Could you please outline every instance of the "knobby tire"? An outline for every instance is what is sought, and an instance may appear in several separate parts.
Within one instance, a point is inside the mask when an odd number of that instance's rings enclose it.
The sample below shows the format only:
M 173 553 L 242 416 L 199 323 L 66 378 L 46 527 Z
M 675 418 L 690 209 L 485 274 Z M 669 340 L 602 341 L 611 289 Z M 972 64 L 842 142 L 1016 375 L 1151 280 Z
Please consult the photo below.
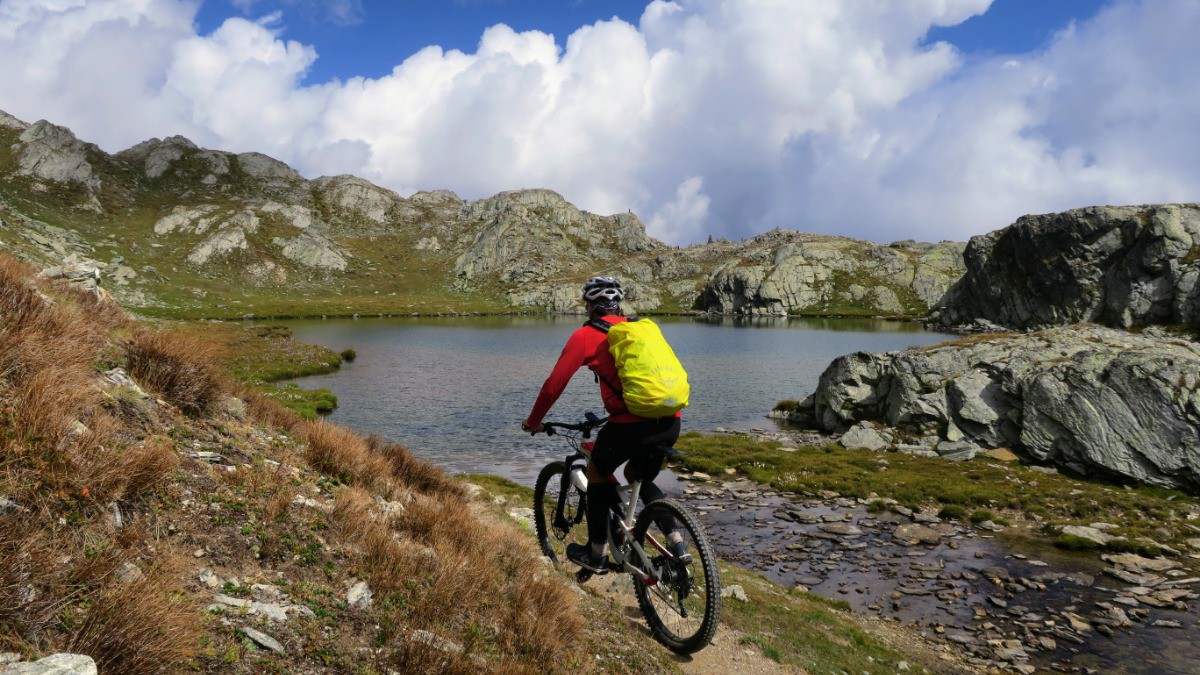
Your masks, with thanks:
M 588 540 L 586 518 L 568 530 L 565 537 L 561 538 L 552 527 L 562 483 L 562 478 L 567 469 L 564 461 L 556 461 L 545 466 L 540 472 L 535 484 L 534 495 L 534 516 L 536 535 L 543 554 L 557 564 L 565 562 L 565 544 L 573 542 L 586 544 Z M 571 518 L 581 509 L 585 509 L 585 496 L 568 480 L 568 500 L 565 510 L 565 516 Z
M 673 651 L 682 654 L 690 654 L 707 647 L 715 633 L 720 615 L 720 582 L 716 555 L 699 522 L 692 512 L 677 501 L 667 498 L 649 504 L 639 515 L 634 526 L 633 537 L 656 565 L 673 564 L 647 541 L 647 534 L 653 526 L 653 536 L 666 546 L 666 533 L 661 533 L 655 523 L 671 517 L 679 524 L 694 560 L 690 566 L 691 588 L 687 602 L 692 609 L 689 614 L 701 610 L 698 626 L 694 628 L 677 614 L 672 612 L 662 615 L 655 602 L 671 602 L 659 594 L 664 592 L 674 598 L 679 598 L 676 589 L 660 583 L 657 588 L 648 587 L 635 577 L 635 592 L 640 608 L 656 639 Z M 680 625 L 686 626 L 681 632 Z

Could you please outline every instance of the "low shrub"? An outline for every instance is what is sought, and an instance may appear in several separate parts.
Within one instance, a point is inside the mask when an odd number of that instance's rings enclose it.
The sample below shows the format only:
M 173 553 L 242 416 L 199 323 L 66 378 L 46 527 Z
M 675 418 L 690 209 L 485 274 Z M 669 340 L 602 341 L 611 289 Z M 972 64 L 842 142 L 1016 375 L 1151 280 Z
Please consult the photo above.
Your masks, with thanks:
M 965 514 L 965 508 L 960 505 L 952 504 L 943 506 L 938 513 L 938 518 L 949 519 L 961 519 Z M 978 522 L 983 522 L 982 520 Z
M 352 362 L 357 358 L 357 353 L 355 349 L 351 348 L 348 348 L 339 353 L 344 361 Z
M 971 523 L 975 524 L 979 524 L 990 520 L 995 522 L 997 517 L 991 510 L 981 509 L 972 512 L 969 517 Z
M 799 410 L 800 402 L 794 399 L 785 399 L 776 403 L 773 410 L 781 412 L 793 413 Z

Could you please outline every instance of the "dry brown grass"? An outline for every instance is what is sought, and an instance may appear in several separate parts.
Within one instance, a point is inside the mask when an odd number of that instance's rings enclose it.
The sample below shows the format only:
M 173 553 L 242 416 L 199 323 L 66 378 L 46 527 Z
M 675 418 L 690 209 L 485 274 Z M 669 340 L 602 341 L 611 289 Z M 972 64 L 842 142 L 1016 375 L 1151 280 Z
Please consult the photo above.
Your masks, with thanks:
M 120 354 L 111 348 L 109 333 L 127 330 L 128 319 L 120 309 L 60 284 L 42 282 L 40 288 L 31 281 L 32 269 L 0 253 L 0 493 L 25 509 L 0 518 L 0 648 L 22 651 L 78 651 L 92 656 L 106 672 L 146 673 L 174 669 L 188 649 L 196 643 L 195 612 L 181 608 L 173 593 L 172 573 L 163 568 L 145 570 L 142 580 L 120 581 L 117 571 L 143 556 L 147 534 L 136 524 L 114 531 L 105 506 L 111 502 L 130 502 L 162 482 L 180 462 L 170 439 L 154 436 L 140 441 L 103 407 L 103 397 L 96 383 L 96 367 Z
M 186 414 L 197 416 L 207 414 L 213 410 L 226 390 L 219 366 L 219 350 L 214 344 L 199 337 L 171 331 L 137 329 L 126 343 L 126 352 L 129 374 L 143 386 L 179 407 Z
M 448 476 L 441 468 L 430 462 L 417 458 L 404 445 L 397 443 L 390 443 L 378 436 L 373 435 L 366 440 L 369 450 L 386 458 L 391 463 L 392 473 L 401 484 L 421 492 L 449 496 L 464 500 L 467 494 L 461 484 Z
M 549 574 L 527 538 L 510 527 L 484 522 L 459 500 L 449 496 L 416 494 L 405 504 L 403 512 L 385 516 L 365 489 L 345 488 L 337 496 L 332 519 L 339 532 L 360 550 L 355 562 L 378 595 L 386 599 L 377 619 L 381 627 L 379 641 L 393 649 L 393 664 L 404 664 L 426 653 L 411 644 L 411 629 L 425 630 L 461 643 L 468 655 L 485 650 L 500 658 L 506 669 L 545 671 L 563 667 L 583 627 L 572 595 Z M 442 654 L 450 670 L 471 665 L 471 660 Z
M 252 419 L 265 426 L 290 432 L 305 422 L 296 412 L 295 412 L 267 396 L 249 389 L 244 389 L 237 394 L 246 402 L 247 412 Z
M 35 516 L 17 515 L 0 517 L 0 628 L 0 649 L 30 648 L 42 651 L 69 651 L 87 654 L 96 660 L 102 672 L 155 673 L 172 670 L 188 653 L 198 638 L 196 616 L 172 590 L 178 573 L 177 564 L 143 570 L 141 579 L 121 580 L 119 570 L 137 560 L 136 544 L 146 537 L 137 527 L 115 532 L 100 524 L 91 524 L 73 531 L 53 530 Z
M 182 565 L 168 559 L 167 563 L 160 562 L 156 567 L 144 570 L 140 579 L 129 581 L 110 578 L 106 585 L 91 595 L 88 609 L 63 645 L 68 651 L 87 654 L 95 660 L 100 672 L 141 673 L 176 672 L 177 666 L 192 654 L 199 637 L 197 614 L 184 594 L 173 589 Z
M 389 496 L 395 488 L 392 478 L 392 470 L 390 462 L 382 456 L 372 452 L 364 439 L 349 429 L 322 421 L 304 423 L 297 427 L 295 432 L 306 443 L 307 459 L 312 467 L 351 485 L 363 487 Z

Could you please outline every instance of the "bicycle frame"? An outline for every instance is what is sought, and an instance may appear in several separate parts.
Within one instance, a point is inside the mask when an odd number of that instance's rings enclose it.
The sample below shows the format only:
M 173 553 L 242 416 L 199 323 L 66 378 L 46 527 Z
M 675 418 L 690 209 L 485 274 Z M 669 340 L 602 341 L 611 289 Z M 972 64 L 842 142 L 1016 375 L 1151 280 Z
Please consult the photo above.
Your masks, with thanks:
M 617 522 L 624 537 L 624 544 L 620 545 L 614 540 L 612 529 L 608 529 L 608 546 L 613 560 L 623 571 L 635 575 L 645 586 L 655 586 L 660 574 L 646 554 L 644 549 L 633 540 L 632 533 L 642 481 L 638 480 L 625 485 L 617 484 L 618 503 L 615 508 L 621 517 Z M 566 459 L 567 470 L 563 474 L 555 516 L 558 524 L 564 520 L 564 503 L 572 484 L 586 495 L 588 486 L 586 468 L 592 459 L 579 449 Z M 645 539 L 662 554 L 669 554 L 669 550 L 648 531 Z M 636 561 L 644 567 L 639 567 L 630 560 L 631 554 L 636 554 Z M 581 515 L 586 510 L 581 508 Z M 576 523 L 580 522 L 578 514 Z

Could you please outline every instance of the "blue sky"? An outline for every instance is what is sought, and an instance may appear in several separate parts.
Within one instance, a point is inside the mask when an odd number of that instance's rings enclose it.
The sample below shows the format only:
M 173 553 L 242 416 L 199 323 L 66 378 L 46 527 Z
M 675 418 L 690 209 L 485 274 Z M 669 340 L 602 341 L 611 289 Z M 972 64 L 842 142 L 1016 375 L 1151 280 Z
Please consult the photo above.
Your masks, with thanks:
M 196 19 L 201 33 L 210 33 L 231 16 L 257 18 L 280 11 L 280 36 L 314 46 L 320 57 L 306 74 L 305 82 L 316 83 L 359 76 L 375 78 L 385 75 L 410 55 L 429 45 L 469 52 L 475 49 L 485 28 L 502 23 L 520 31 L 536 30 L 554 35 L 560 44 L 579 27 L 616 17 L 636 25 L 647 4 L 646 0 L 421 0 L 417 1 L 371 0 L 336 2 L 281 0 L 205 0 Z M 1101 0 L 997 0 L 985 13 L 953 26 L 931 28 L 925 42 L 947 41 L 968 54 L 1022 53 L 1043 47 L 1054 32 L 1074 21 L 1090 19 L 1105 2 Z M 340 7 L 340 14 L 330 11 L 330 5 Z
M 308 82 L 323 82 L 333 78 L 345 79 L 356 76 L 377 77 L 384 75 L 410 55 L 430 45 L 470 52 L 476 48 L 485 28 L 502 22 L 519 31 L 536 30 L 555 35 L 561 43 L 579 27 L 616 16 L 636 24 L 647 4 L 646 0 L 370 0 L 342 3 L 260 0 L 239 6 L 229 0 L 205 0 L 198 16 L 200 32 L 211 32 L 230 16 L 259 17 L 276 11 L 283 12 L 283 36 L 315 46 L 320 57 L 307 76 Z M 330 13 L 329 4 L 345 6 L 346 21 Z
M 24 120 L 50 119 L 112 152 L 149 138 L 180 134 L 207 148 L 274 155 L 309 177 L 353 173 L 406 196 L 420 190 L 449 189 L 470 200 L 520 188 L 553 188 L 579 207 L 598 213 L 635 212 L 657 238 L 680 245 L 716 237 L 743 238 L 777 227 L 871 239 L 961 240 L 1006 226 L 1019 216 L 1093 205 L 1200 201 L 1200 69 L 1180 65 L 1200 63 L 1200 2 L 1179 0 L 659 0 L 460 0 L 399 3 L 362 0 L 0 0 L 0 108 Z

